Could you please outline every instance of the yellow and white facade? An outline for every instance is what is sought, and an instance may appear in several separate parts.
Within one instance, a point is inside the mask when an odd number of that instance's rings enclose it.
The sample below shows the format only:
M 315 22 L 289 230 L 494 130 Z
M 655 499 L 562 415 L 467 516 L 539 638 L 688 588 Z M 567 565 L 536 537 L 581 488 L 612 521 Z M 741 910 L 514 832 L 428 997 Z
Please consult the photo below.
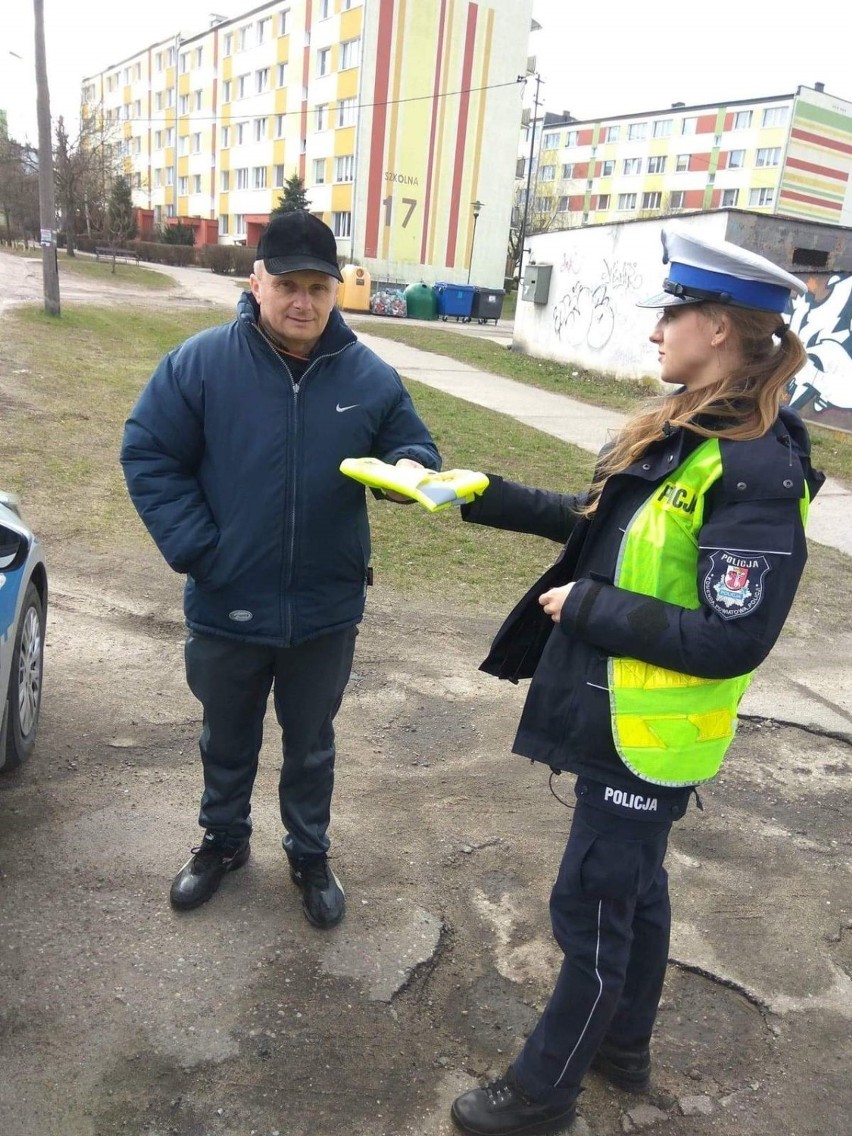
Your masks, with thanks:
M 737 208 L 852 226 L 852 103 L 815 88 L 799 87 L 795 94 L 714 105 L 688 106 L 677 104 L 663 110 L 596 120 L 553 123 L 543 129 L 537 162 L 534 195 L 538 213 L 555 214 L 555 228 L 624 221 L 686 211 Z
M 179 219 L 196 227 L 196 244 L 216 240 L 254 245 L 287 177 L 300 174 L 312 209 L 334 229 L 341 256 L 365 266 L 377 280 L 472 282 L 493 286 L 502 280 L 514 178 L 516 136 L 520 123 L 522 89 L 517 80 L 525 70 L 533 0 L 296 0 L 276 0 L 228 20 L 217 19 L 202 33 L 159 42 L 83 81 L 83 106 L 93 113 L 99 106 L 116 131 L 136 204 L 152 225 Z M 481 202 L 476 220 L 472 202 Z

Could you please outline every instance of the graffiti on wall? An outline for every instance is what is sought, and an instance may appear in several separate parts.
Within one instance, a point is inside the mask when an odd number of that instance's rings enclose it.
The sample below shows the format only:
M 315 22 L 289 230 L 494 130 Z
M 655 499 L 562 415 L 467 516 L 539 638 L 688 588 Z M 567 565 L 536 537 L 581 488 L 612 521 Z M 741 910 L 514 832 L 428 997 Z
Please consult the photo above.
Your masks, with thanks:
M 789 385 L 790 403 L 807 421 L 852 432 L 852 274 L 836 274 L 825 278 L 812 277 L 807 281 L 809 293 L 793 300 L 789 324 L 802 341 L 808 356 L 808 362 Z
M 560 340 L 573 347 L 584 345 L 594 351 L 600 351 L 610 342 L 615 326 L 616 316 L 613 304 L 613 294 L 639 291 L 642 285 L 642 277 L 639 273 L 637 261 L 603 260 L 601 267 L 588 283 L 579 279 L 567 290 L 553 307 L 552 316 L 554 331 Z M 561 269 L 566 274 L 580 276 L 583 264 L 574 252 L 563 254 Z

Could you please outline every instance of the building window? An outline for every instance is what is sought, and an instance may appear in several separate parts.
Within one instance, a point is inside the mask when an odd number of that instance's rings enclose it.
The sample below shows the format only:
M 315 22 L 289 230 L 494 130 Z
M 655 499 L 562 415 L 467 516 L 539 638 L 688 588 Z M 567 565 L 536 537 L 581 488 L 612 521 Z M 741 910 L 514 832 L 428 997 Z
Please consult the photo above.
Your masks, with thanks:
M 330 67 L 331 50 L 329 46 L 324 48 L 318 49 L 317 54 L 317 61 L 316 72 L 318 76 L 323 76 L 329 73 Z
M 200 194 L 202 191 L 202 176 L 198 174 L 194 176 L 194 187 L 193 192 L 196 194 Z
M 648 159 L 648 174 L 665 173 L 666 163 L 666 156 L 653 156 Z
M 573 147 L 579 145 L 579 131 L 575 130 L 570 130 L 566 132 L 565 139 L 565 147 Z
M 288 77 L 288 63 L 279 63 L 277 67 L 277 87 L 283 87 L 287 85 Z
M 751 125 L 753 112 L 750 110 L 744 111 L 736 112 L 734 117 L 733 126 L 733 130 L 748 129 Z
M 224 41 L 224 55 L 229 56 L 233 53 L 233 34 L 229 32 L 225 34 Z
M 236 190 L 247 189 L 249 184 L 249 172 L 248 168 L 239 168 L 234 171 L 236 176 Z
M 647 122 L 641 122 L 639 123 L 633 123 L 628 126 L 628 140 L 642 140 L 646 138 L 647 134 Z
M 248 131 L 249 123 L 245 121 L 236 124 L 236 144 L 241 145 L 248 141 Z
M 162 168 L 158 168 L 154 170 L 154 187 L 159 189 L 162 185 Z
M 186 155 L 189 151 L 189 135 L 184 135 L 179 137 L 179 155 Z
M 689 168 L 690 155 L 686 154 L 678 154 L 676 161 L 676 172 L 686 172 Z
M 730 168 L 741 168 L 744 166 L 745 156 L 745 150 L 743 149 L 729 151 L 727 166 Z
M 313 180 L 315 185 L 320 185 L 325 183 L 325 177 L 326 159 L 323 158 L 314 160 L 313 167 Z
M 338 100 L 337 127 L 347 127 L 355 125 L 357 117 L 357 103 L 355 97 L 343 99 Z
M 723 191 L 721 202 L 722 207 L 735 207 L 737 204 L 739 191 L 736 189 L 727 189 Z
M 133 176 L 133 188 L 137 190 L 141 189 L 141 172 L 136 172 Z
M 351 212 L 332 212 L 332 227 L 335 237 L 342 238 L 347 238 L 351 236 L 351 221 L 352 217 Z
M 158 52 L 155 58 L 155 66 L 157 71 L 160 72 L 163 70 L 163 56 L 162 52 Z M 110 76 L 107 83 L 108 91 L 112 91 L 112 81 Z
M 195 47 L 194 58 L 194 65 L 197 67 L 201 67 L 203 60 L 203 46 Z
M 227 103 L 231 101 L 231 80 L 225 80 L 223 83 L 223 102 Z
M 340 70 L 344 70 L 358 66 L 360 62 L 360 39 L 352 39 L 341 44 Z
M 192 135 L 192 151 L 195 155 L 201 152 L 201 133 L 197 132 Z
M 203 90 L 198 89 L 194 94 L 194 109 L 199 112 L 202 108 L 203 100 Z
M 167 65 L 170 67 L 174 66 L 176 56 L 174 47 L 170 47 L 167 52 Z
M 773 204 L 774 200 L 774 188 L 760 188 L 758 189 L 751 189 L 749 195 L 749 206 L 764 207 Z
M 268 131 L 268 117 L 262 117 L 254 119 L 254 141 L 262 141 L 266 139 Z
M 249 93 L 249 75 L 242 75 L 237 78 L 236 83 L 237 98 L 240 99 L 247 97 Z
M 174 145 L 175 132 L 174 127 L 168 127 L 165 132 L 165 146 L 170 147 Z
M 259 20 L 256 25 L 257 43 L 260 44 L 264 43 L 269 37 L 272 21 L 271 17 L 266 17 Z
M 163 92 L 157 92 L 155 96 L 155 107 L 158 111 L 163 109 Z
M 568 197 L 564 195 L 558 198 L 557 210 L 561 213 L 568 211 Z
M 544 150 L 559 149 L 561 133 L 557 131 L 555 132 L 545 132 L 542 137 L 542 149 Z
M 142 76 L 142 67 L 141 63 L 136 62 L 134 69 L 134 78 L 136 81 L 140 81 Z
M 570 179 L 574 177 L 574 170 L 577 163 L 565 163 L 562 167 L 562 175 L 563 179 Z
M 263 189 L 267 187 L 267 167 L 263 166 L 253 167 L 252 174 L 252 185 L 254 189 Z
M 222 148 L 228 148 L 230 144 L 230 136 L 231 130 L 230 126 L 223 126 L 221 138 L 222 138 Z
M 637 195 L 634 193 L 618 194 L 618 209 L 624 211 L 636 209 Z
M 522 157 L 517 159 L 516 164 L 516 173 L 515 175 L 517 179 L 522 179 L 525 174 L 526 160 Z
M 275 119 L 275 137 L 279 138 L 283 137 L 286 117 L 284 114 L 278 114 Z
M 785 125 L 788 120 L 789 108 L 785 106 L 779 107 L 767 108 L 763 110 L 762 126 L 767 127 L 780 126 Z
M 682 209 L 684 204 L 685 195 L 684 191 L 678 190 L 680 191 L 672 191 L 669 195 L 669 207 L 671 211 Z
M 283 187 L 285 180 L 285 167 L 282 163 L 274 166 L 274 173 L 273 184 L 277 187 Z
M 186 73 L 189 68 L 189 62 L 190 54 L 188 51 L 180 53 L 179 62 L 179 69 L 180 73 Z
M 354 179 L 354 155 L 344 155 L 335 158 L 335 165 L 334 178 L 335 182 L 341 183 L 352 182 Z
M 326 129 L 328 121 L 328 104 L 320 104 L 315 109 L 315 128 L 318 132 Z
M 696 133 L 697 129 L 698 117 L 687 117 L 682 120 L 681 127 L 681 135 L 691 135 Z
M 270 70 L 267 66 L 266 68 L 258 69 L 255 74 L 255 93 L 259 94 L 265 92 L 269 86 Z
M 289 9 L 284 9 L 279 15 L 279 35 L 283 36 L 288 34 Z
M 611 159 L 602 161 L 602 167 L 601 171 L 603 177 L 612 176 L 614 172 L 615 164 L 614 160 Z
M 623 160 L 623 174 L 628 175 L 633 175 L 641 173 L 641 166 L 642 162 L 641 158 L 636 157 Z
M 597 210 L 608 210 L 610 206 L 610 194 L 599 194 L 597 201 Z
M 544 181 L 553 181 L 555 177 L 556 166 L 552 165 L 544 165 L 540 167 L 539 180 Z
M 219 218 L 219 235 L 228 235 L 229 229 L 229 218 L 227 214 L 222 214 Z
M 620 137 L 620 126 L 610 126 L 606 128 L 604 140 L 606 142 L 617 142 Z
M 329 18 L 331 14 L 331 4 L 330 0 L 320 0 L 319 5 L 319 19 L 322 20 Z
M 775 148 L 758 148 L 756 155 L 755 167 L 768 167 L 780 165 L 781 150 L 779 146 Z
M 246 232 L 246 215 L 242 214 L 234 214 L 234 236 L 245 236 Z
M 665 138 L 671 136 L 673 121 L 671 118 L 664 120 L 656 120 L 653 125 L 653 138 Z
M 157 150 L 162 149 L 162 144 L 163 132 L 160 130 L 156 130 L 154 137 L 154 148 Z
M 141 100 L 136 100 L 134 103 L 133 113 L 136 118 L 141 117 Z
M 166 218 L 174 218 L 176 214 L 175 208 L 175 204 L 168 204 L 166 207 Z
M 246 25 L 238 30 L 237 39 L 238 50 L 243 51 L 247 49 L 251 46 L 251 25 Z
M 659 210 L 661 205 L 662 195 L 658 190 L 657 192 L 647 192 L 643 194 L 642 203 L 643 210 Z
M 174 168 L 170 166 L 165 169 L 165 184 L 168 186 L 174 186 Z
M 229 191 L 229 173 L 231 172 L 226 170 L 221 172 L 220 177 L 220 191 L 225 193 Z

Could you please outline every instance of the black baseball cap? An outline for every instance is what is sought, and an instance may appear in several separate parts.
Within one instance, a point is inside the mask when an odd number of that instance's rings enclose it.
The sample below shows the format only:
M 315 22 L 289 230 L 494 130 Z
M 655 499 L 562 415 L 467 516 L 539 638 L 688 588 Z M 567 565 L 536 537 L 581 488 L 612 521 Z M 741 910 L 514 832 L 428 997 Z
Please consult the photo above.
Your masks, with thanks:
M 312 270 L 325 273 L 343 281 L 337 259 L 337 246 L 333 232 L 323 221 L 304 210 L 296 210 L 274 216 L 261 235 L 257 248 L 257 259 L 263 261 L 266 271 L 275 276 L 303 270 Z

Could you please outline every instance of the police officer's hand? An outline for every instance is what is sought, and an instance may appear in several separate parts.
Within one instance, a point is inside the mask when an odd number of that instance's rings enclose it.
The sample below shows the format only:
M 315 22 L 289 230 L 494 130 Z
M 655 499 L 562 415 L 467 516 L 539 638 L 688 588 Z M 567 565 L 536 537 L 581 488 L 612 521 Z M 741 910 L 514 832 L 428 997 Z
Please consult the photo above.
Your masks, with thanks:
M 393 502 L 408 505 L 414 504 L 414 499 L 410 497 L 391 490 L 385 490 L 384 493 L 386 499 Z M 413 459 L 405 458 L 401 458 L 394 464 L 398 467 L 418 468 L 422 469 L 425 468 L 421 463 Z
M 555 623 L 560 621 L 562 608 L 566 599 L 574 584 L 574 581 L 563 586 L 553 588 L 542 594 L 539 598 L 539 603 Z

